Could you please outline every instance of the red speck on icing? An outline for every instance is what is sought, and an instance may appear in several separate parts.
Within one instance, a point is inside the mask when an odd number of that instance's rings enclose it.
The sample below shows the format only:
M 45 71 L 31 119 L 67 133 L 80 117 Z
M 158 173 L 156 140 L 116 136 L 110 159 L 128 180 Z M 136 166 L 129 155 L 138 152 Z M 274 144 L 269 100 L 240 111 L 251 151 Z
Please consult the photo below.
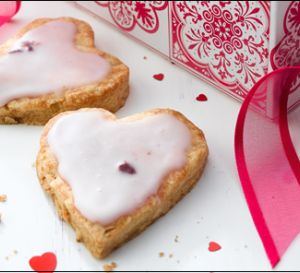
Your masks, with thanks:
M 211 252 L 215 252 L 221 249 L 222 247 L 217 243 L 212 241 L 208 243 L 210 244 L 209 245 L 208 250 Z
M 12 50 L 7 53 L 11 54 L 18 53 L 23 53 L 25 51 L 31 52 L 34 51 L 34 46 L 38 45 L 38 43 L 34 41 L 24 41 L 21 47 L 23 48 L 17 48 L 19 49 Z
M 153 75 L 153 78 L 159 81 L 162 81 L 164 78 L 164 74 L 160 73 L 158 74 Z
M 22 43 L 22 47 L 28 51 L 30 51 L 28 52 L 34 51 L 34 46 L 35 46 L 39 43 L 32 41 L 26 41 Z
M 197 101 L 207 101 L 208 100 L 205 94 L 199 94 L 196 98 Z
M 120 171 L 128 174 L 135 174 L 136 172 L 135 168 L 133 166 L 126 162 L 122 163 L 124 164 L 119 165 L 119 167 L 118 167 Z

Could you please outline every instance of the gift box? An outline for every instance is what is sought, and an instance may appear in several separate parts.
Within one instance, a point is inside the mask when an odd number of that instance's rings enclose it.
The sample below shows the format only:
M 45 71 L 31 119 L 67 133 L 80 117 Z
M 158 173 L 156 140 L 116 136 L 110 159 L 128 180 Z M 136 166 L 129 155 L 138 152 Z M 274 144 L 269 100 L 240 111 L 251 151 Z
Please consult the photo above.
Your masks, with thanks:
M 77 5 L 96 15 L 136 40 L 146 45 L 166 57 L 172 62 L 180 66 L 213 85 L 218 89 L 241 101 L 246 97 L 250 89 L 265 75 L 275 69 L 286 66 L 295 65 L 300 59 L 297 17 L 300 10 L 300 1 L 76 1 Z M 273 99 L 270 93 L 270 97 L 261 96 L 256 102 L 256 107 L 273 116 Z M 290 96 L 288 107 L 292 108 L 298 102 L 297 97 Z M 295 87 L 299 85 L 295 82 Z

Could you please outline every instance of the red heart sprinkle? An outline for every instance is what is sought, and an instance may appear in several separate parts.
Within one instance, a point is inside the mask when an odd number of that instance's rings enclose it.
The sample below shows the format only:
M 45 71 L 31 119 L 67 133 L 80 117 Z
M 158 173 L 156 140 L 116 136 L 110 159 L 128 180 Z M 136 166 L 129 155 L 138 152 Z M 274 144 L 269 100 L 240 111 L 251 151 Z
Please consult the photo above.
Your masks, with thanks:
M 160 73 L 158 74 L 153 75 L 153 78 L 159 81 L 162 81 L 164 78 L 164 74 Z
M 218 243 L 211 241 L 213 242 L 209 242 L 209 245 L 208 250 L 211 252 L 215 252 L 221 249 L 222 248 Z
M 205 94 L 199 94 L 196 98 L 197 101 L 207 101 L 208 99 Z
M 50 252 L 46 252 L 40 256 L 35 256 L 30 259 L 29 262 L 30 267 L 34 270 L 40 273 L 40 272 L 45 271 L 52 272 L 55 270 L 57 263 L 56 255 L 54 253 Z

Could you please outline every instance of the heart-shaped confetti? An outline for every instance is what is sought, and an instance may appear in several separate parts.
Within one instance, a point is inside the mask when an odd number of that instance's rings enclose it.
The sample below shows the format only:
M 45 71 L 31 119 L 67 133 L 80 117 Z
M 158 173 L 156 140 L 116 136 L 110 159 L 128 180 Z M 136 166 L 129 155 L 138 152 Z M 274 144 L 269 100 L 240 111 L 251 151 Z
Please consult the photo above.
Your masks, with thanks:
M 40 256 L 35 256 L 30 259 L 29 262 L 30 267 L 34 270 L 40 273 L 41 272 L 46 271 L 51 273 L 52 272 L 56 269 L 57 261 L 56 256 L 54 253 L 50 252 L 46 252 Z
M 159 81 L 162 81 L 164 78 L 164 74 L 160 73 L 158 74 L 153 75 L 153 78 Z
M 196 98 L 197 101 L 207 101 L 208 99 L 205 94 L 199 94 Z
M 209 243 L 208 251 L 209 250 L 211 252 L 215 252 L 221 249 L 222 247 L 217 243 L 212 241 L 212 242 Z

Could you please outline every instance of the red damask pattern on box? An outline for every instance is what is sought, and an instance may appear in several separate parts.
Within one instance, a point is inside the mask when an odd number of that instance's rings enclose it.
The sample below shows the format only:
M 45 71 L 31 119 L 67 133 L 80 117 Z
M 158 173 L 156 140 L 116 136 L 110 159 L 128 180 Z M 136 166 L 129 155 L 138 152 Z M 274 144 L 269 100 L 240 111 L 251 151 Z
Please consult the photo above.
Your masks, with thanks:
M 268 65 L 269 28 L 270 20 L 270 6 L 269 2 L 263 1 L 173 1 L 170 5 L 171 10 L 170 25 L 172 27 L 171 40 L 171 58 L 183 65 L 190 70 L 198 74 L 200 73 L 206 80 L 224 90 L 226 90 L 236 97 L 244 98 L 253 85 L 263 76 L 268 72 Z M 263 109 L 265 105 L 265 97 L 261 97 L 257 104 Z
M 271 56 L 270 56 L 272 68 L 275 70 L 281 67 L 297 65 L 300 65 L 300 1 L 293 1 L 289 6 L 285 14 L 284 20 L 283 27 L 285 34 L 281 40 L 274 48 L 271 52 Z M 292 91 L 298 90 L 296 89 L 300 87 L 300 75 L 293 84 Z
M 168 5 L 168 1 L 95 1 L 99 6 L 107 7 L 109 11 L 112 18 L 118 27 L 125 31 L 132 31 L 135 27 L 137 25 L 143 30 L 149 33 L 155 33 L 159 28 L 159 22 L 157 12 L 166 9 Z
M 271 62 L 273 69 L 275 69 L 286 66 L 296 65 L 300 65 L 300 1 L 293 1 L 289 6 L 285 15 L 284 20 L 283 29 L 284 27 L 285 36 L 281 40 L 271 52 Z

